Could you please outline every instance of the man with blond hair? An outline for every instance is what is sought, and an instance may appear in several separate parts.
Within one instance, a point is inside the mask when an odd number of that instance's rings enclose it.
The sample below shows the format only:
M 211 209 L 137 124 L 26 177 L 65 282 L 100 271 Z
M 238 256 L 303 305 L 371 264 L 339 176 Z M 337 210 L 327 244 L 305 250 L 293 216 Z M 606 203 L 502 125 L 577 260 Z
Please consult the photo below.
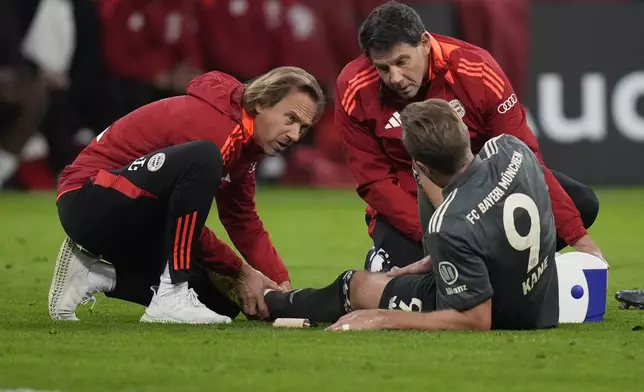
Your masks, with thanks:
M 421 179 L 430 180 L 441 188 L 444 200 L 430 219 L 425 233 L 428 256 L 414 264 L 385 273 L 349 270 L 341 274 L 334 283 L 324 289 L 306 289 L 289 292 L 270 291 L 265 297 L 272 318 L 305 317 L 316 321 L 335 322 L 330 330 L 383 329 L 454 330 L 535 329 L 556 327 L 559 320 L 558 279 L 555 261 L 556 233 L 551 203 L 542 167 L 531 149 L 516 137 L 504 134 L 489 140 L 475 157 L 471 151 L 468 129 L 454 108 L 446 101 L 436 98 L 407 105 L 401 114 L 402 140 Z
M 56 265 L 49 295 L 49 314 L 55 320 L 78 320 L 75 309 L 98 293 L 148 306 L 141 322 L 229 323 L 239 310 L 225 297 L 217 294 L 208 278 L 209 271 L 232 278 L 245 315 L 259 317 L 268 315 L 263 299 L 264 289 L 290 289 L 290 278 L 282 260 L 274 248 L 255 209 L 255 165 L 261 154 L 271 155 L 283 150 L 299 140 L 312 124 L 319 119 L 324 107 L 324 97 L 318 82 L 303 69 L 281 66 L 246 84 L 220 72 L 210 72 L 192 80 L 186 95 L 153 102 L 119 119 L 91 142 L 72 164 L 64 170 L 59 185 L 57 203 L 61 223 L 69 238 L 64 241 Z M 214 198 L 217 204 L 219 217 L 235 246 L 248 263 L 244 262 L 205 225 Z

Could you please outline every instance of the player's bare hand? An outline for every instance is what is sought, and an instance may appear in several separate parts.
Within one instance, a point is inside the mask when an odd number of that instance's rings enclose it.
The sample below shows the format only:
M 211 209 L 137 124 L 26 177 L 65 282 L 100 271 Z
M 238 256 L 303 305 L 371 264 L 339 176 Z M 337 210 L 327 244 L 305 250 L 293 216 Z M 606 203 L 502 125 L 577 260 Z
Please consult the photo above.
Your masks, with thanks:
M 602 255 L 601 251 L 590 236 L 591 235 L 586 235 L 580 239 L 572 246 L 576 251 L 581 252 L 587 253 L 597 257 L 603 260 L 606 264 L 609 269 L 610 266 Z
M 282 291 L 286 292 L 287 291 L 291 291 L 292 289 L 291 283 L 289 281 L 285 281 L 278 285 L 281 287 Z
M 386 329 L 388 324 L 390 311 L 378 309 L 371 310 L 358 310 L 341 317 L 338 321 L 326 329 L 332 331 L 363 330 L 379 330 Z
M 387 276 L 393 277 L 406 275 L 419 274 L 428 272 L 432 267 L 432 263 L 430 257 L 428 256 L 419 261 L 402 268 L 398 268 L 387 272 Z
M 243 305 L 243 312 L 249 316 L 254 317 L 269 318 L 269 312 L 264 300 L 264 293 L 266 289 L 272 289 L 278 291 L 282 291 L 281 287 L 261 273 L 253 268 L 249 265 L 244 263 L 239 277 L 235 283 L 235 288 L 237 292 L 238 296 L 241 300 Z

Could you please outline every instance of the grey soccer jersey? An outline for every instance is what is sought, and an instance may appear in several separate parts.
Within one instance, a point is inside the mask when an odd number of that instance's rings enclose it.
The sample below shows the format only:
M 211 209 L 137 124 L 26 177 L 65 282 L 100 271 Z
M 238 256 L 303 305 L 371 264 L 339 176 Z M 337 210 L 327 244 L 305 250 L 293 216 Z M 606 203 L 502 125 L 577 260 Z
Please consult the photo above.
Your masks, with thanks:
M 492 329 L 520 329 L 543 328 L 557 325 L 559 315 L 557 273 L 554 259 L 556 235 L 551 204 L 541 165 L 528 147 L 514 136 L 502 135 L 488 141 L 467 171 L 443 190 L 444 202 L 431 217 L 426 235 L 427 247 L 433 262 L 437 285 L 437 309 L 468 310 L 492 298 Z

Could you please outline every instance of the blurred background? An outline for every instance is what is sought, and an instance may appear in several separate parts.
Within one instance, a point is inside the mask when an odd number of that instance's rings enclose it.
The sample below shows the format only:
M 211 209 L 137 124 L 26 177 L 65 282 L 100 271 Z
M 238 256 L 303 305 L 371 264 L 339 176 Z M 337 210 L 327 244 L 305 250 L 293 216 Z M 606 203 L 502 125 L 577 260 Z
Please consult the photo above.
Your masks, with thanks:
M 358 25 L 381 0 L 0 0 L 0 186 L 5 189 L 32 190 L 55 189 L 59 173 L 93 137 L 121 116 L 153 100 L 183 93 L 191 78 L 208 70 L 220 70 L 246 81 L 279 65 L 297 65 L 316 75 L 332 99 L 336 76 L 347 63 L 360 54 L 357 39 Z M 429 31 L 453 36 L 488 49 L 504 70 L 529 113 L 529 122 L 538 138 L 548 165 L 590 185 L 644 185 L 644 0 L 415 0 L 404 2 L 418 9 Z M 306 139 L 281 156 L 262 161 L 258 169 L 258 181 L 265 183 L 332 188 L 353 188 L 354 182 L 344 162 L 338 137 L 333 125 L 331 101 L 327 114 Z

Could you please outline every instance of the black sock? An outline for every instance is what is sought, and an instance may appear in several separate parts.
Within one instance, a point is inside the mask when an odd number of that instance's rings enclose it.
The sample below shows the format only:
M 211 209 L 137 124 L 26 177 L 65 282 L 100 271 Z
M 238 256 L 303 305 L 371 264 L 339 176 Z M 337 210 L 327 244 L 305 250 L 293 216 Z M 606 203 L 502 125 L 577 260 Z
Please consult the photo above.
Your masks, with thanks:
M 268 292 L 265 296 L 265 300 L 272 319 L 281 318 L 306 318 L 313 322 L 334 322 L 341 317 L 351 311 L 349 286 L 354 270 L 350 270 L 343 273 L 330 285 L 321 289 L 306 288 L 283 293 L 275 291 Z
M 106 297 L 115 298 L 139 304 L 147 307 L 150 303 L 154 294 L 151 290 L 151 286 L 159 284 L 158 278 L 154 279 L 154 275 L 138 274 L 134 271 L 123 268 L 116 268 L 116 286 L 111 292 L 105 293 Z

